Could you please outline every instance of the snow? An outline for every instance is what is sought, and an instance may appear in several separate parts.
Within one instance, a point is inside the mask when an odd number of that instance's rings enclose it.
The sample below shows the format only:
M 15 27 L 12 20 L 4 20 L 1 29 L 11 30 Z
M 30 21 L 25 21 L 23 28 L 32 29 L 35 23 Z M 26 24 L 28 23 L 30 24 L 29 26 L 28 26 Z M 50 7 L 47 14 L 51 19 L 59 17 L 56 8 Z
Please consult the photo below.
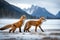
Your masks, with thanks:
M 60 27 L 59 23 L 60 25 L 60 20 L 55 19 L 57 20 L 53 20 L 47 19 L 47 21 L 43 22 L 42 26 L 41 24 L 43 30 L 45 31 L 43 32 L 38 28 L 37 32 L 34 31 L 34 27 L 32 26 L 30 30 L 32 32 L 23 32 L 24 27 L 26 22 L 30 20 L 30 19 L 26 20 L 25 21 L 25 22 L 22 27 L 22 31 L 21 34 L 18 30 L 18 27 L 15 32 L 16 33 L 9 33 L 9 29 L 2 31 L 0 29 L 0 40 L 51 40 L 49 39 L 54 40 L 60 40 L 60 31 L 57 31 L 53 29 L 59 29 L 60 30 L 60 29 L 59 25 Z M 2 26 L 13 23 L 18 21 L 18 19 L 0 19 L 0 25 L 1 23 L 0 27 L 4 27 Z M 34 20 L 36 19 L 31 19 Z M 49 32 L 49 30 L 50 30 L 50 31 Z

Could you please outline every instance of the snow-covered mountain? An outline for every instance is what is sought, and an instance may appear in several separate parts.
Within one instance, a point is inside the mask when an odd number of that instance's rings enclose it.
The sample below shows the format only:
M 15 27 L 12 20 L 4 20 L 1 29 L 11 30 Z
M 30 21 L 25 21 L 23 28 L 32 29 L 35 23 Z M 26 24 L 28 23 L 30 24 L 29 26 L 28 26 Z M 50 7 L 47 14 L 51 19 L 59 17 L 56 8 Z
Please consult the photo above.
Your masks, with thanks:
M 60 18 L 60 10 L 56 16 L 59 20 Z
M 28 17 L 26 18 L 30 18 L 28 19 L 33 18 L 32 16 L 27 13 L 23 10 L 15 6 L 10 4 L 4 0 L 0 0 L 0 18 L 20 18 L 20 16 L 25 15 Z
M 56 16 L 52 14 L 49 12 L 45 8 L 42 8 L 43 7 L 35 6 L 33 5 L 31 6 L 31 8 L 28 8 L 28 9 L 24 9 L 23 11 L 21 8 L 16 7 L 16 6 L 12 5 L 7 2 L 5 0 L 0 0 L 0 18 L 20 18 L 21 15 L 26 15 L 28 19 L 29 18 L 30 19 L 30 18 L 40 18 L 42 16 L 46 17 L 45 17 L 50 19 L 60 18 L 60 12 Z M 24 10 L 26 10 L 24 11 Z M 28 13 L 30 13 L 28 14 Z M 26 12 L 25 12 L 26 11 Z
M 38 9 L 35 7 L 38 7 L 33 5 L 30 7 L 32 8 L 24 9 L 27 13 L 32 14 L 34 10 Z
M 33 16 L 36 16 L 38 18 L 42 16 L 44 16 L 46 18 L 51 19 L 55 19 L 57 17 L 51 13 L 44 8 L 37 6 L 32 5 L 31 8 L 26 9 L 24 10 Z

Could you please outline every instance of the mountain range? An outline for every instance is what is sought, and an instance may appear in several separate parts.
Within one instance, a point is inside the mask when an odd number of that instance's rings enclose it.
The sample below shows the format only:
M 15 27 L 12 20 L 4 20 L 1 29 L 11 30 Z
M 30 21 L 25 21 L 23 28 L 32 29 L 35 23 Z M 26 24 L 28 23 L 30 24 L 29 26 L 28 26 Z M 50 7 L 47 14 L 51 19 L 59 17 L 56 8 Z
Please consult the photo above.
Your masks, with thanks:
M 56 16 L 57 16 L 57 19 L 60 19 L 60 11 L 59 11 Z
M 39 17 L 43 16 L 48 19 L 59 19 L 60 17 L 60 12 L 56 15 L 54 15 L 48 11 L 44 8 L 37 6 L 32 5 L 31 8 L 25 9 L 24 10 L 28 13 L 32 13 L 29 15 L 36 16 L 36 18 L 41 18 Z
M 27 18 L 34 18 L 34 17 L 30 15 L 23 10 L 22 9 L 10 4 L 4 0 L 0 0 L 0 18 L 20 18 L 20 16 L 25 15 L 26 15 Z
M 37 6 L 32 5 L 31 8 L 26 9 L 22 10 L 22 9 L 15 6 L 11 4 L 10 4 L 4 0 L 0 0 L 0 18 L 20 18 L 20 16 L 25 15 L 26 15 L 26 17 L 30 19 L 41 18 L 39 17 L 43 16 L 48 19 L 60 19 L 60 10 L 57 15 L 54 15 L 44 8 Z M 29 13 L 30 13 L 30 14 L 29 15 Z

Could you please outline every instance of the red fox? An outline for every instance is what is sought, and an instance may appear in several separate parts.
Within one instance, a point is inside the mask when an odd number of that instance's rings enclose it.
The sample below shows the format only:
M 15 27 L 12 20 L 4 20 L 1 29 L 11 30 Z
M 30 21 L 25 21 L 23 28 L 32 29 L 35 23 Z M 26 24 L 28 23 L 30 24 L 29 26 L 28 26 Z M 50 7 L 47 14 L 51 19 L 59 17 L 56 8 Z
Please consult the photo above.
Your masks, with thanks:
M 17 29 L 15 28 L 19 28 L 19 32 L 21 32 L 21 27 L 23 23 L 23 22 L 26 18 L 26 16 L 24 15 L 22 16 L 21 16 L 20 20 L 18 22 L 11 24 L 3 26 L 5 27 L 0 28 L 0 30 L 4 30 L 10 28 L 12 29 L 9 30 L 9 34 L 11 32 L 15 33 L 13 32 Z
M 35 32 L 37 32 L 37 27 L 39 27 L 40 28 L 42 32 L 44 32 L 42 28 L 41 29 L 41 25 L 45 19 L 46 18 L 42 17 L 38 20 L 36 21 L 29 21 L 25 24 L 24 33 L 25 31 L 28 32 L 26 31 L 31 32 L 28 30 L 32 27 L 30 26 L 35 26 Z

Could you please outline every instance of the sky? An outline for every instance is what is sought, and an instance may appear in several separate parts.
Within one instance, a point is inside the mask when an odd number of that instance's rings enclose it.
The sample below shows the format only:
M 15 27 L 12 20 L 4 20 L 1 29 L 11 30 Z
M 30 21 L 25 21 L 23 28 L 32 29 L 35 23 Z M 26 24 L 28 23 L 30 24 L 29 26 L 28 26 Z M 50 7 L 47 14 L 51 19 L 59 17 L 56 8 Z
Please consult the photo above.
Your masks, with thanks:
M 42 7 L 46 9 L 51 13 L 55 15 L 59 12 L 57 11 L 60 11 L 60 0 L 5 0 L 8 2 L 11 4 L 12 4 L 18 7 L 22 8 L 22 9 L 31 7 L 31 5 L 36 5 L 40 7 Z

